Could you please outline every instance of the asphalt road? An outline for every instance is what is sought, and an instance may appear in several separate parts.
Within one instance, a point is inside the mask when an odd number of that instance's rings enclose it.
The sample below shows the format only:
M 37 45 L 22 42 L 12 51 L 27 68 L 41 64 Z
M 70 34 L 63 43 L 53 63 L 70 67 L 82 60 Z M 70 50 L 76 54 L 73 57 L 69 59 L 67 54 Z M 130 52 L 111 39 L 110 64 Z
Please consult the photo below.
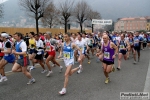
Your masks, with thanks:
M 59 68 L 54 66 L 53 70 L 53 74 L 49 77 L 45 77 L 47 73 L 43 74 L 41 74 L 41 70 L 42 70 L 38 65 L 37 68 L 32 71 L 32 76 L 36 79 L 36 83 L 31 85 L 27 85 L 25 84 L 29 81 L 28 80 L 22 73 L 11 73 L 7 71 L 11 71 L 12 65 L 10 64 L 7 65 L 5 71 L 7 72 L 7 76 L 8 80 L 7 82 L 0 83 L 0 100 L 120 100 L 120 92 L 143 92 L 144 87 L 148 68 L 150 57 L 150 50 L 144 50 L 146 51 L 141 51 L 141 58 L 140 62 L 135 65 L 133 63 L 133 58 L 130 59 L 126 61 L 122 60 L 122 67 L 121 71 L 114 71 L 116 72 L 110 74 L 110 76 L 111 82 L 108 84 L 104 84 L 105 78 L 102 70 L 101 63 L 101 62 L 97 63 L 96 61 L 96 57 L 92 57 L 91 60 L 92 60 L 91 64 L 87 64 L 87 58 L 84 62 L 83 65 L 84 71 L 80 74 L 74 74 L 70 77 L 66 95 L 62 96 L 60 96 L 57 92 L 61 90 L 63 86 L 64 78 L 65 66 L 62 73 L 59 73 Z M 64 66 L 64 65 L 63 61 L 59 61 L 62 66 Z M 116 58 L 115 64 L 117 67 L 117 60 Z M 76 67 L 80 64 L 75 64 L 74 67 Z

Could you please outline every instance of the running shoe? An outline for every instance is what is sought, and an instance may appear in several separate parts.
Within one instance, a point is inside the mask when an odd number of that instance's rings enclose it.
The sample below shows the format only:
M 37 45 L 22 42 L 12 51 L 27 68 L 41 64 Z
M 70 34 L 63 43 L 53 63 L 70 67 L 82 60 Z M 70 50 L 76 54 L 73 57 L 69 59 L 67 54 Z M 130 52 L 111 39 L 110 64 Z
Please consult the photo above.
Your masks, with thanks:
M 106 84 L 108 84 L 110 80 L 108 79 L 110 78 L 106 78 L 105 83 Z
M 27 84 L 28 85 L 35 83 L 35 79 L 33 77 L 32 80 L 31 78 Z
M 66 93 L 66 88 L 62 88 L 61 92 L 60 90 L 59 93 L 61 95 L 65 95 Z
M 138 63 L 140 60 L 140 58 L 138 58 Z
M 115 68 L 113 64 L 112 68 L 113 66 L 112 71 L 113 72 L 115 72 Z
M 30 69 L 31 70 L 35 69 L 35 67 L 33 66 L 31 66 Z
M 79 62 L 75 61 L 76 64 Z
M 117 67 L 118 72 L 121 68 Z
M 63 69 L 63 66 L 60 66 L 60 71 L 59 72 L 61 73 Z
M 56 67 L 55 64 L 50 65 L 53 67 Z
M 42 70 L 41 72 L 42 74 L 48 71 L 46 70 Z
M 90 62 L 92 61 L 88 60 L 88 64 L 92 63 Z
M 80 68 L 77 72 L 77 74 L 80 74 L 82 71 L 83 70 L 82 65 L 79 65 L 79 69 Z
M 46 76 L 49 77 L 50 75 L 50 74 L 54 73 L 51 71 L 50 70 Z
M 135 61 L 132 63 L 136 64 L 138 62 Z
M 7 81 L 8 80 L 6 76 L 2 76 L 0 80 L 0 82 Z

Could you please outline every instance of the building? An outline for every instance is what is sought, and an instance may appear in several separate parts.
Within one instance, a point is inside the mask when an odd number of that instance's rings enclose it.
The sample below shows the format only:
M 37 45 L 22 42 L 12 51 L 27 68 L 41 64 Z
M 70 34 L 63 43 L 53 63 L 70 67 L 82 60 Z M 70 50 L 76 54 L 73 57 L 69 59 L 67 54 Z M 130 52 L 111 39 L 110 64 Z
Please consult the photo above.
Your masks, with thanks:
M 146 30 L 149 31 L 150 31 L 150 15 L 149 17 L 145 17 L 147 20 Z
M 136 17 L 134 18 L 122 18 L 118 19 L 118 20 L 115 24 L 115 31 L 136 31 L 143 30 L 147 30 L 147 28 L 149 25 L 148 23 L 147 25 L 148 19 L 147 18 L 149 17 Z

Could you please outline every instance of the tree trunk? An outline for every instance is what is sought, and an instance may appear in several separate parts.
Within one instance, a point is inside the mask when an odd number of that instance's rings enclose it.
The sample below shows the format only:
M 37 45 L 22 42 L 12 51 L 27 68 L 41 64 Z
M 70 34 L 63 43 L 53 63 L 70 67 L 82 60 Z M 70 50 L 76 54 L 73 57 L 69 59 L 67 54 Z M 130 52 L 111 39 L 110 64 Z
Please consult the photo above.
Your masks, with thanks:
M 92 24 L 92 34 L 94 31 L 94 24 Z
M 51 30 L 52 26 L 52 23 L 49 23 L 49 27 Z
M 80 31 L 82 34 L 83 31 L 83 27 L 81 22 L 80 24 Z
M 67 33 L 67 21 L 65 19 L 65 33 Z
M 36 17 L 36 29 L 37 35 L 39 32 L 38 23 L 38 19 Z

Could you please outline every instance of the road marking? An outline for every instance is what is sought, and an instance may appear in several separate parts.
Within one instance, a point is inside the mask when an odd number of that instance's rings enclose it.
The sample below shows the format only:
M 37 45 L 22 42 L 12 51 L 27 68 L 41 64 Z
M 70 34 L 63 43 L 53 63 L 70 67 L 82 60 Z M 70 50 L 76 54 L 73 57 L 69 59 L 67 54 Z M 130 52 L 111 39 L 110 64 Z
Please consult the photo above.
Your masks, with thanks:
M 6 71 L 8 72 L 5 72 L 6 76 L 8 76 L 16 73 L 11 71 L 10 71 Z M 37 68 L 41 67 L 40 64 L 36 63 L 38 64 L 35 64 L 35 68 Z M 63 59 L 56 59 L 56 61 L 61 62 L 59 61 L 63 61 Z M 51 61 L 50 60 L 50 62 L 51 62 Z
M 147 74 L 145 84 L 143 92 L 149 92 L 150 95 L 150 61 L 149 59 L 149 64 Z M 144 100 L 146 99 L 141 99 Z

